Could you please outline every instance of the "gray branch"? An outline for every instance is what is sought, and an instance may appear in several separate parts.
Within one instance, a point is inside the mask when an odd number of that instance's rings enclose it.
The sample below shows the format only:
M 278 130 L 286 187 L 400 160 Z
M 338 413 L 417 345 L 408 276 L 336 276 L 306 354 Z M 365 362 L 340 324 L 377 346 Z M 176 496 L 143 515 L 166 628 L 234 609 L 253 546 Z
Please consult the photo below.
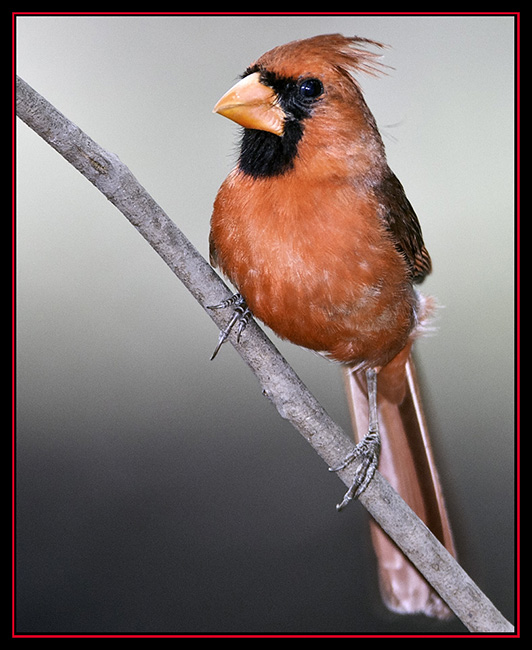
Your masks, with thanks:
M 134 226 L 188 289 L 221 329 L 227 322 L 230 310 L 209 310 L 206 306 L 218 303 L 231 295 L 231 291 L 116 155 L 103 149 L 21 79 L 17 78 L 16 112 L 19 117 L 99 189 Z M 377 472 L 367 489 L 359 500 L 371 515 L 397 544 L 471 632 L 512 633 L 515 628 L 510 624 L 383 477 Z M 354 442 L 338 425 L 334 423 L 259 327 L 252 320 L 239 344 L 232 333 L 229 339 L 243 359 L 256 375 L 264 394 L 273 402 L 281 416 L 290 422 L 329 466 L 338 466 L 354 448 Z M 354 463 L 337 474 L 347 487 L 351 484 L 356 467 Z

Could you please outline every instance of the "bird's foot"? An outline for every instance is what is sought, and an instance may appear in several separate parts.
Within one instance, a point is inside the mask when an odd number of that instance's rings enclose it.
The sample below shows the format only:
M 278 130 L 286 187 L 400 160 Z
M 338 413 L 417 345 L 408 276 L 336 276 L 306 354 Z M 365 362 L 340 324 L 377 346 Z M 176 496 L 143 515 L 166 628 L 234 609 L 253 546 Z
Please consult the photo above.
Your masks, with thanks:
M 370 430 L 366 436 L 358 443 L 352 453 L 349 454 L 340 465 L 329 469 L 330 471 L 337 472 L 343 470 L 354 461 L 358 461 L 359 465 L 356 469 L 351 485 L 343 499 L 336 507 L 338 511 L 342 510 L 351 500 L 356 499 L 364 492 L 371 480 L 377 467 L 380 453 L 380 437 L 377 430 Z
M 247 306 L 243 297 L 238 292 L 231 297 L 216 305 L 206 307 L 210 309 L 222 309 L 234 305 L 234 313 L 227 325 L 220 333 L 218 342 L 212 355 L 211 360 L 215 358 L 222 345 L 227 339 L 234 325 L 238 322 L 237 337 L 237 341 L 239 342 L 242 334 L 248 323 L 252 319 L 252 314 Z

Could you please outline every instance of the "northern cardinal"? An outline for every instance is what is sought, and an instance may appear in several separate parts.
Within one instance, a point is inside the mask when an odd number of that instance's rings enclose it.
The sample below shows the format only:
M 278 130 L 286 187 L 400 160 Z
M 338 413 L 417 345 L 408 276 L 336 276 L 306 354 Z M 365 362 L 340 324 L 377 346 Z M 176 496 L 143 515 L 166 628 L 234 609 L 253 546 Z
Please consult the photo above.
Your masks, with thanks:
M 431 302 L 414 287 L 431 271 L 431 261 L 424 244 L 418 219 L 401 185 L 388 166 L 381 136 L 353 73 L 378 73 L 378 42 L 336 34 L 318 36 L 275 47 L 250 64 L 239 81 L 217 102 L 214 111 L 244 126 L 238 161 L 216 195 L 211 223 L 210 242 L 211 264 L 220 268 L 238 290 L 234 298 L 213 307 L 236 306 L 236 313 L 220 336 L 216 352 L 237 320 L 241 331 L 252 314 L 284 339 L 321 353 L 343 365 L 356 438 L 357 478 L 339 508 L 361 493 L 371 479 L 380 455 L 379 469 L 453 554 L 453 541 L 428 438 L 411 353 L 412 342 L 423 330 L 431 311 Z M 375 524 L 371 532 L 378 559 L 380 584 L 384 601 L 393 611 L 446 617 L 449 613 L 445 605 L 400 551 Z

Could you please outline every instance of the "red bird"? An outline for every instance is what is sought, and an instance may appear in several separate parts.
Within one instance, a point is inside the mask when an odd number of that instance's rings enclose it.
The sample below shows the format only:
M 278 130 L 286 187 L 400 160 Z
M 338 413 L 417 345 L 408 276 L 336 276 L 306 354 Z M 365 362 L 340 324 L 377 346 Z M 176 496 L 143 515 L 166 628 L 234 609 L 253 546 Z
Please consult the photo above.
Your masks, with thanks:
M 240 81 L 221 98 L 213 110 L 244 127 L 238 163 L 221 186 L 214 204 L 210 236 L 211 263 L 220 268 L 238 290 L 238 295 L 215 308 L 236 304 L 237 311 L 229 326 L 240 320 L 240 330 L 253 314 L 281 337 L 340 362 L 345 368 L 347 392 L 358 443 L 354 457 L 361 463 L 354 483 L 339 508 L 365 490 L 380 457 L 379 469 L 441 540 L 454 553 L 450 529 L 429 444 L 410 353 L 413 341 L 423 330 L 431 311 L 430 303 L 415 287 L 431 270 L 431 261 L 423 241 L 420 225 L 400 183 L 388 166 L 384 146 L 373 116 L 352 73 L 377 73 L 377 55 L 370 50 L 383 46 L 364 38 L 322 35 L 273 48 L 247 68 Z M 446 606 L 383 532 L 374 525 L 372 535 L 378 559 L 381 590 L 386 604 L 395 611 L 446 617 Z M 230 331 L 228 327 L 221 334 L 216 353 Z

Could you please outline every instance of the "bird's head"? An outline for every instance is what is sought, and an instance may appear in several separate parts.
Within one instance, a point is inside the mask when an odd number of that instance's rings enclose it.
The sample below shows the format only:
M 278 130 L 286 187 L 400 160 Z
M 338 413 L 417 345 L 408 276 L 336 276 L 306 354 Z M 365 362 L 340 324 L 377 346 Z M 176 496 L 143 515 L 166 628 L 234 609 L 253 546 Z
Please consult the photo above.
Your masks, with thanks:
M 382 145 L 373 117 L 366 105 L 356 81 L 351 73 L 363 72 L 375 75 L 383 66 L 378 62 L 379 55 L 368 48 L 383 48 L 381 44 L 358 37 L 349 38 L 337 34 L 318 36 L 293 42 L 274 48 L 263 55 L 247 68 L 242 77 L 215 105 L 214 111 L 245 127 L 242 143 L 239 165 L 243 171 L 256 177 L 280 175 L 293 167 L 296 159 L 304 153 L 304 148 L 314 151 L 330 147 L 329 154 L 334 157 L 333 146 L 348 145 L 352 147 L 362 138 L 367 149 L 368 140 L 373 138 L 379 149 Z

